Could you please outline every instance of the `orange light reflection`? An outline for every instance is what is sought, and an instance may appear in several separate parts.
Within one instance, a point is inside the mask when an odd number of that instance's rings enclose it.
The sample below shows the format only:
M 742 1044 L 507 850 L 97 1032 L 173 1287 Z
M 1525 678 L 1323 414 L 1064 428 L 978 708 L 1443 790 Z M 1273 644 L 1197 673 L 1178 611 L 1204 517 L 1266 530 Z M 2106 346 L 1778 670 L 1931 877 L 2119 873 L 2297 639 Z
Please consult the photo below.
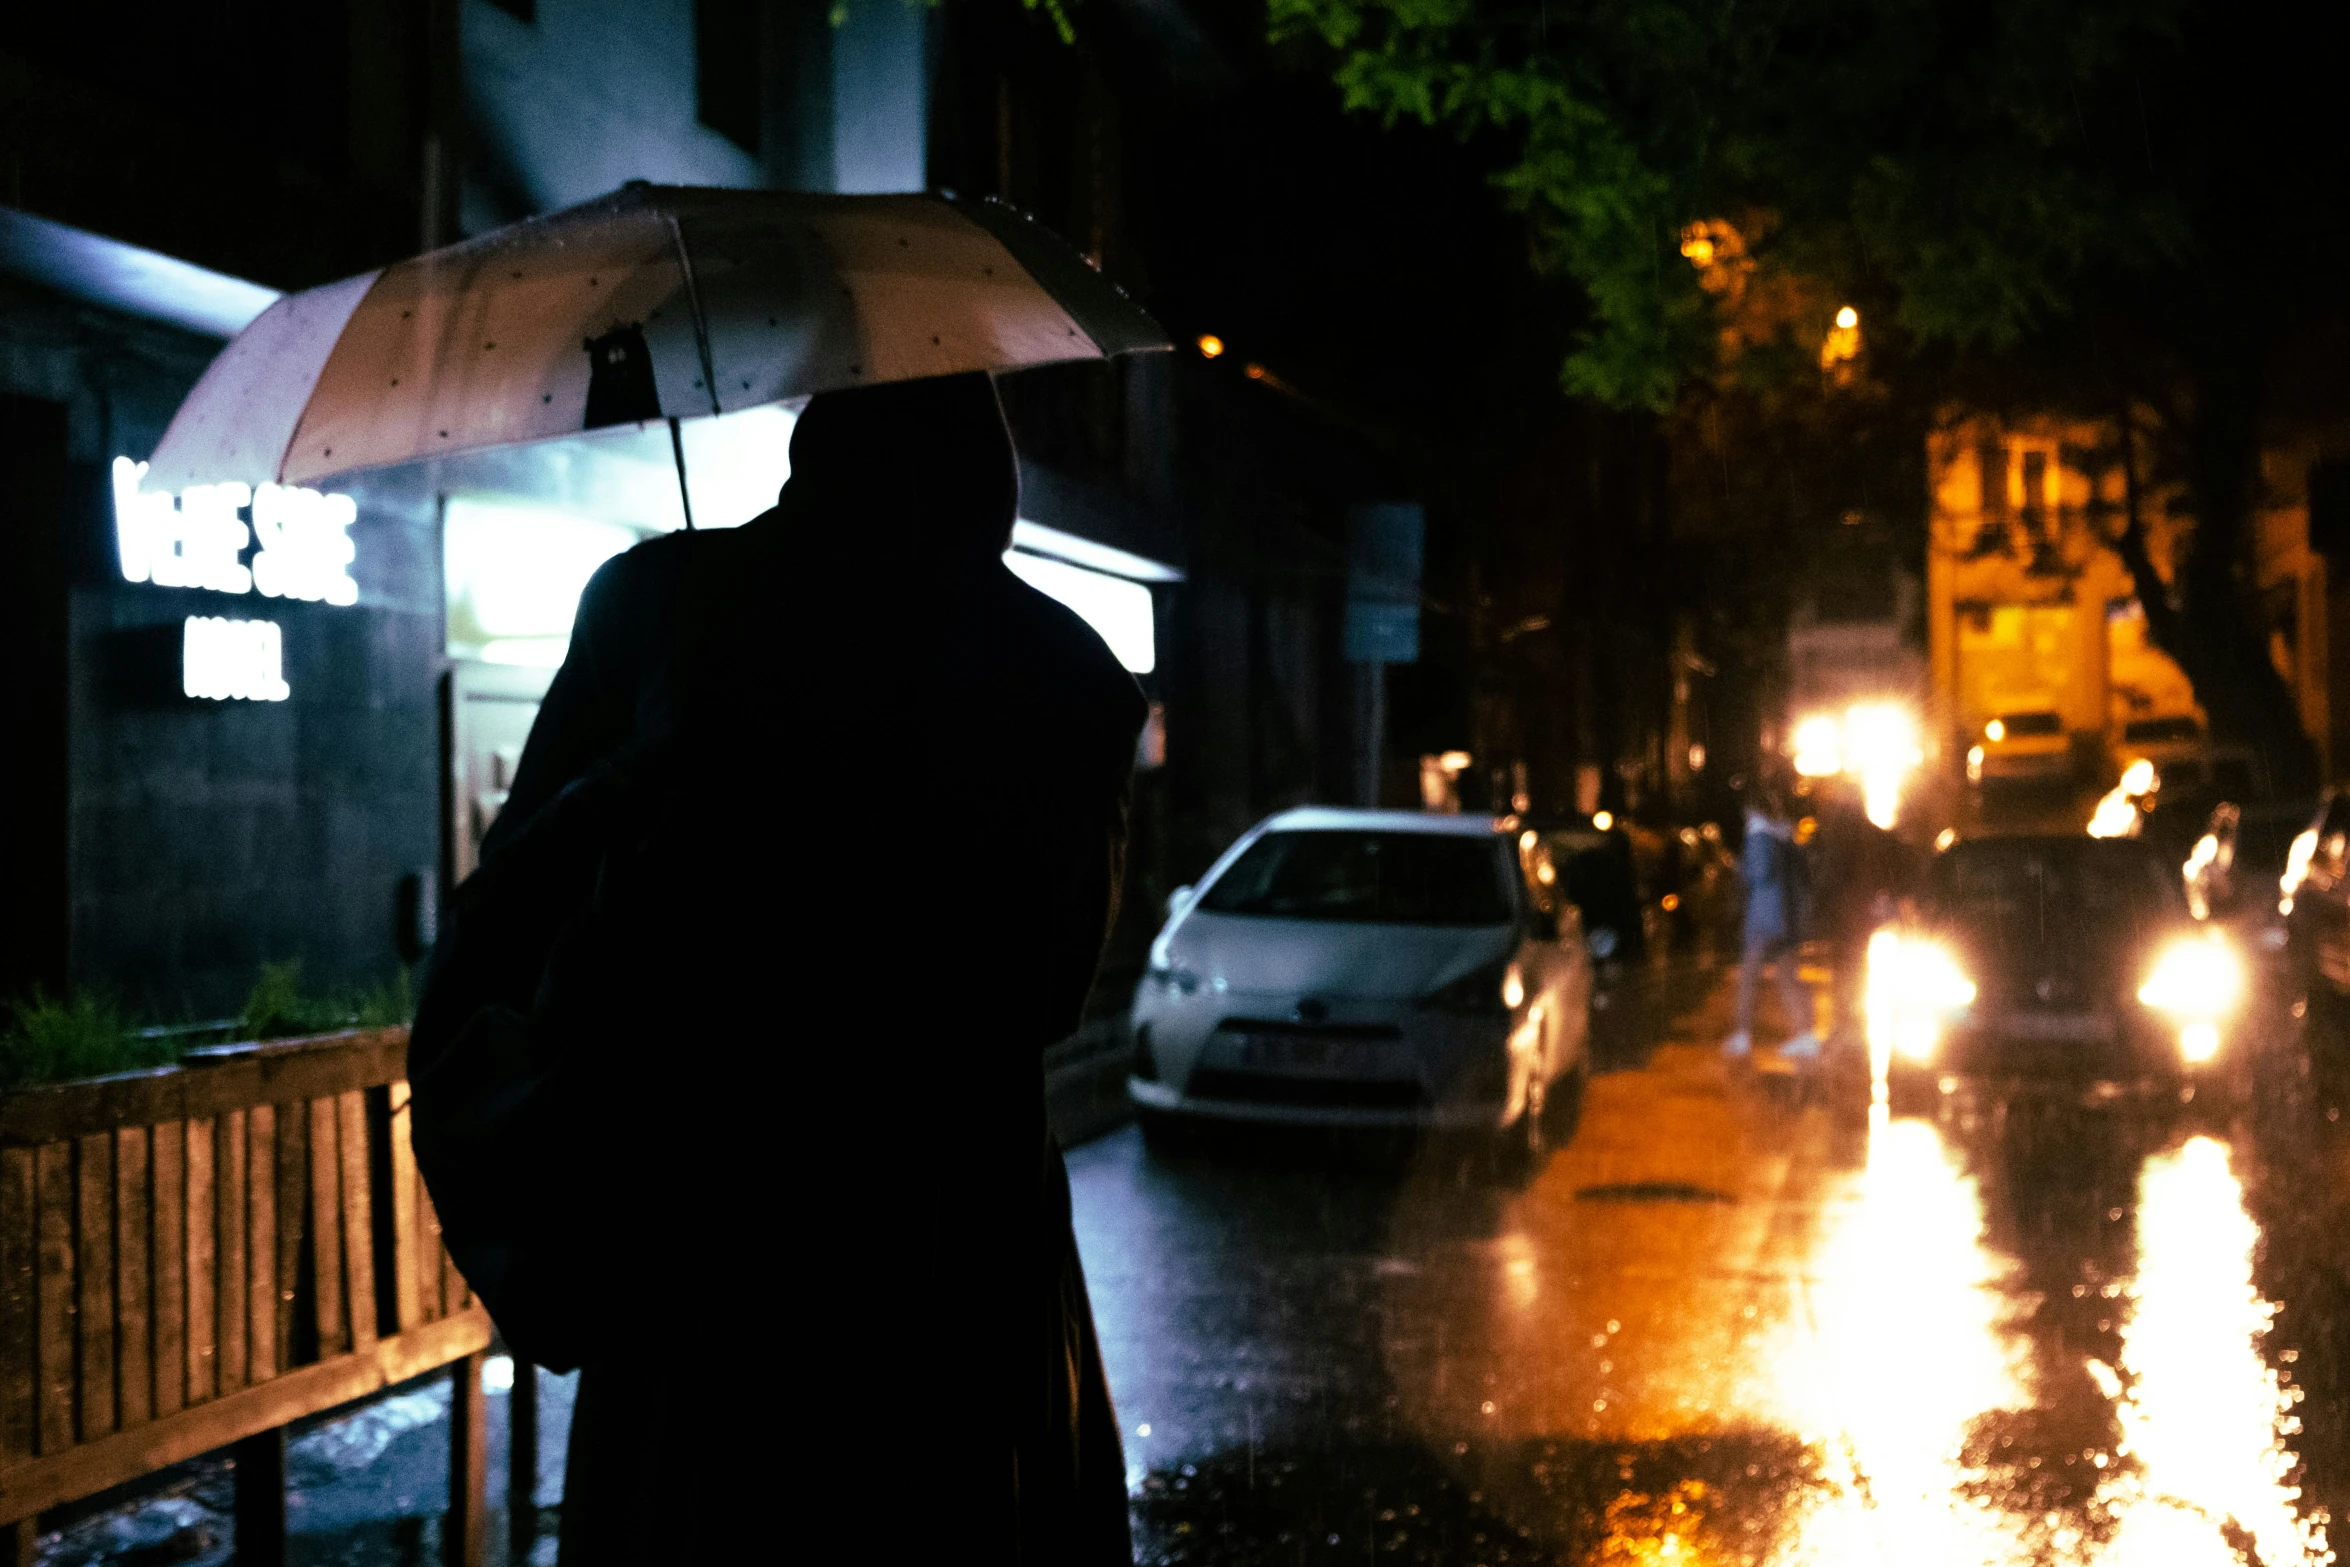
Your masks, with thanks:
M 2091 1373 L 2118 1398 L 2126 1452 L 2136 1463 L 2102 1488 L 2120 1521 L 2106 1561 L 2160 1567 L 2239 1563 L 2245 1558 L 2226 1536 L 2236 1530 L 2250 1536 L 2263 1567 L 2329 1562 L 2325 1515 L 2301 1512 L 2288 1439 L 2299 1433 L 2299 1390 L 2284 1387 L 2260 1348 L 2277 1308 L 2260 1296 L 2251 1271 L 2257 1228 L 2245 1209 L 2226 1143 L 2198 1136 L 2175 1152 L 2149 1158 L 2140 1176 L 2138 1223 L 2139 1262 L 2130 1315 L 2121 1328 L 2121 1375 L 2093 1363 Z
M 1967 1564 L 2029 1560 L 2021 1517 L 1978 1504 L 1962 1454 L 1969 1427 L 1986 1412 L 2028 1407 L 2022 1339 L 2008 1325 L 2003 1263 L 1983 1246 L 1984 1217 L 1978 1189 L 1931 1124 L 1893 1119 L 1881 1104 L 1872 1109 L 1868 1162 L 1850 1201 L 1827 1215 L 1823 1246 L 1806 1291 L 1812 1316 L 1804 1350 L 1784 1363 L 1784 1397 L 1808 1441 L 1821 1447 L 1828 1489 L 1779 1561 L 1839 1566 L 1858 1563 Z

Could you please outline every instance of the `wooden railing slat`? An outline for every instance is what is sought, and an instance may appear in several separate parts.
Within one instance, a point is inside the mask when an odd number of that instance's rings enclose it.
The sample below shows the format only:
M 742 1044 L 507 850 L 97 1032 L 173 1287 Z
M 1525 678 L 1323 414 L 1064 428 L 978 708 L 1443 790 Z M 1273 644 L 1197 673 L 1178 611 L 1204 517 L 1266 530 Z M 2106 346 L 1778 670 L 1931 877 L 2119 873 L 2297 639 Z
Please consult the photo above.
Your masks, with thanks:
M 461 1561 L 479 1556 L 485 1477 L 477 1374 L 491 1328 L 442 1243 L 440 1224 L 411 1149 L 412 1097 L 403 1074 L 404 1030 L 221 1051 L 190 1066 L 0 1096 L 0 1537 L 23 1545 L 35 1513 L 229 1443 L 245 1441 L 463 1356 L 474 1396 L 461 1404 L 450 1523 Z
M 34 1154 L 30 1149 L 0 1149 L 0 1470 L 27 1460 L 36 1452 L 36 1415 L 35 1282 L 37 1241 Z
M 79 1440 L 88 1441 L 116 1430 L 113 1175 L 113 1137 L 101 1132 L 76 1140 L 77 1335 L 79 1358 Z
M 418 1254 L 420 1261 L 420 1298 L 422 1314 L 427 1321 L 438 1320 L 446 1314 L 442 1258 L 445 1254 L 437 1212 L 420 1174 L 413 1189 L 419 1225 Z
M 308 1181 L 307 1138 L 307 1105 L 298 1102 L 278 1104 L 274 1109 L 277 1236 L 275 1267 L 272 1284 L 277 1352 L 276 1368 L 283 1372 L 295 1365 L 295 1308 L 298 1289 L 302 1239 L 308 1221 L 305 1206 Z
M 188 1200 L 185 1157 L 186 1125 L 179 1120 L 156 1125 L 151 1132 L 152 1214 L 151 1296 L 153 1313 L 154 1413 L 160 1419 L 179 1413 L 188 1400 L 187 1273 L 186 1249 Z
M 351 1344 L 345 1307 L 342 1231 L 341 1169 L 335 1101 L 317 1098 L 308 1104 L 311 1214 L 313 1228 L 315 1321 L 322 1357 L 347 1352 Z
M 116 1356 L 118 1380 L 118 1425 L 125 1430 L 145 1423 L 153 1417 L 152 1304 L 151 1271 L 150 1141 L 148 1128 L 123 1128 L 114 1133 L 114 1257 L 116 1273 Z
M 215 1121 L 215 1231 L 217 1307 L 215 1320 L 219 1390 L 223 1395 L 246 1385 L 248 1379 L 246 1194 L 248 1189 L 247 1110 L 227 1110 Z
M 275 1106 L 263 1103 L 248 1110 L 247 1235 L 248 1383 L 260 1383 L 278 1373 L 276 1264 L 277 1260 L 276 1156 Z
M 423 1250 L 418 1214 L 418 1178 L 411 1139 L 411 1090 L 404 1080 L 390 1085 L 388 1126 L 391 1182 L 394 1294 L 398 1327 L 402 1332 L 425 1319 L 421 1307 L 422 1270 L 420 1259 L 432 1255 Z
M 38 1446 L 43 1455 L 61 1451 L 75 1441 L 75 1295 L 73 1225 L 75 1197 L 71 1143 L 47 1143 L 35 1152 L 37 1232 L 36 1360 L 39 1385 Z
M 218 1347 L 218 1313 L 216 1167 L 217 1121 L 206 1119 L 185 1122 L 186 1181 L 184 1211 L 187 1233 L 185 1264 L 187 1308 L 187 1405 L 197 1405 L 221 1392 Z
M 342 1172 L 343 1236 L 349 1313 L 353 1350 L 369 1349 L 378 1339 L 377 1302 L 373 1262 L 373 1226 L 368 1174 L 366 1115 L 363 1094 L 355 1089 L 337 1096 L 336 1103 Z

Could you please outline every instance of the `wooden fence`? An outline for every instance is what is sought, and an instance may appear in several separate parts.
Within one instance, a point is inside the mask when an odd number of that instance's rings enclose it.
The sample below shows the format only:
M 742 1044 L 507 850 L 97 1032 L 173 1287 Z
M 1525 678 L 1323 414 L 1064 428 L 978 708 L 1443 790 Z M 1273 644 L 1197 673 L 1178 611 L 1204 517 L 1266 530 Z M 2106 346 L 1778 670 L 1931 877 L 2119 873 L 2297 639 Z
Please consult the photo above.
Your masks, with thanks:
M 239 1562 L 283 1559 L 285 1426 L 443 1366 L 454 1366 L 448 1559 L 472 1567 L 484 1558 L 487 1424 L 479 1372 L 492 1324 L 449 1259 L 410 1148 L 404 1028 L 206 1051 L 181 1066 L 26 1091 L 0 1100 L 0 1567 L 31 1562 L 36 1514 L 213 1450 L 234 1449 Z M 516 1400 L 517 1489 L 524 1501 L 535 1474 L 535 1397 Z

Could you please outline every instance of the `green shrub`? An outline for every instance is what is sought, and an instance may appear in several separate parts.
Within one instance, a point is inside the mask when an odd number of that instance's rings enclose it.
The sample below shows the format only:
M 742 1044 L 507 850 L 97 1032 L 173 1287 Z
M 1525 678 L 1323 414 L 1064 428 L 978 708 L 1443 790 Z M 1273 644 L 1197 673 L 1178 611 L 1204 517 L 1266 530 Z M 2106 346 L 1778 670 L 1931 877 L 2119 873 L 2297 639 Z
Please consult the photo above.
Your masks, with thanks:
M 237 1020 L 217 1028 L 196 1024 L 157 1030 L 137 1029 L 110 997 L 84 992 L 61 1001 L 39 993 L 6 1005 L 0 1031 L 0 1091 L 148 1068 L 178 1061 L 185 1046 L 229 1039 L 272 1039 L 361 1027 L 404 1025 L 413 1018 L 413 998 L 405 972 L 384 983 L 338 996 L 304 993 L 298 962 L 264 964 Z
M 143 1037 L 128 1026 L 119 1010 L 105 997 L 85 993 L 68 1000 L 54 1000 L 36 991 L 30 998 L 9 1004 L 6 1028 L 0 1030 L 0 1091 L 84 1077 L 104 1075 L 167 1064 L 178 1058 L 179 1043 L 176 1039 Z
M 350 995 L 305 994 L 300 981 L 300 962 L 296 960 L 283 963 L 264 963 L 239 1019 L 241 1038 L 268 1039 L 329 1032 L 347 1028 L 404 1025 L 414 1015 L 407 975 Z

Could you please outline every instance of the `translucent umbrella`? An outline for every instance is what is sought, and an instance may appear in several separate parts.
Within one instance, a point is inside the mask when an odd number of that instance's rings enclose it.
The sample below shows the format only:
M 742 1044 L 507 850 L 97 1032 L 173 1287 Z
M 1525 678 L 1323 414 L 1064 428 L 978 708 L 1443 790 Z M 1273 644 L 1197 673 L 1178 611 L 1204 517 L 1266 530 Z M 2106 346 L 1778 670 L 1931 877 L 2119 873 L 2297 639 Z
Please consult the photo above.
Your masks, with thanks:
M 997 371 L 1171 346 L 1157 324 L 1058 238 L 1006 205 L 934 195 L 841 196 L 635 185 L 597 200 L 276 302 L 225 347 L 177 412 L 149 464 L 145 485 L 174 490 L 219 483 L 308 485 L 336 473 L 658 419 L 668 421 L 683 486 L 684 460 L 676 422 L 845 388 L 968 371 Z

